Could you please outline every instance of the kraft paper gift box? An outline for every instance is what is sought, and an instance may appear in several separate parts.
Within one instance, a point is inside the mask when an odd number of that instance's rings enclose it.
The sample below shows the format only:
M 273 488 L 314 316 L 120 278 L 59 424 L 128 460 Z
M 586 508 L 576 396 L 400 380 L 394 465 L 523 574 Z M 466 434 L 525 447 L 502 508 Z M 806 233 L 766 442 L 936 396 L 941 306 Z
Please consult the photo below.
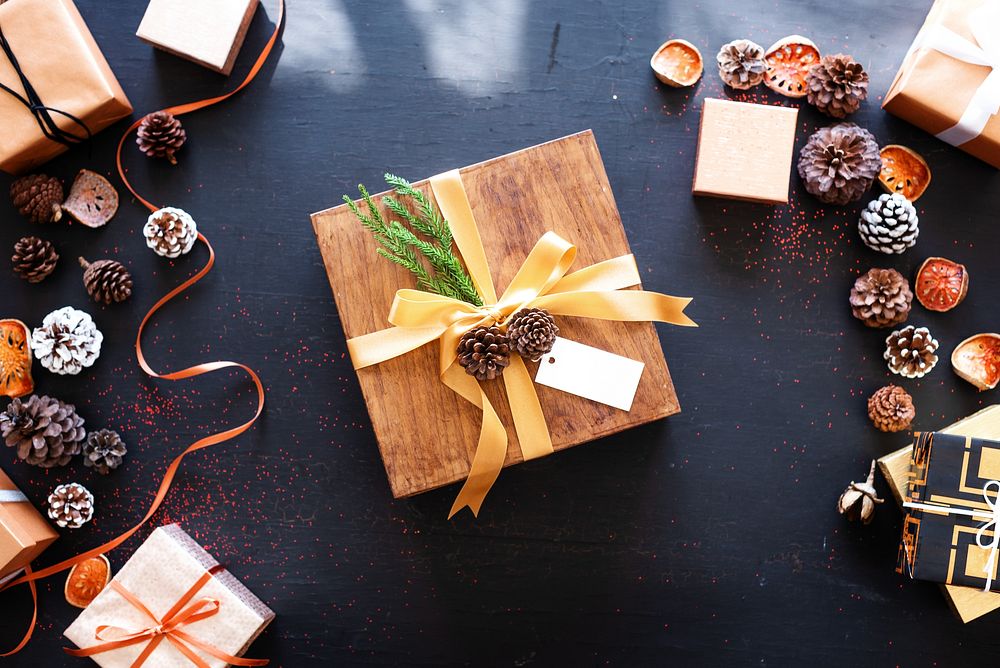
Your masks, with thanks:
M 499 294 L 506 288 L 535 243 L 550 229 L 578 247 L 574 269 L 629 253 L 629 246 L 593 134 L 587 131 L 461 169 L 460 172 Z M 356 371 L 394 497 L 406 497 L 467 478 L 484 414 L 443 384 L 439 378 L 438 344 L 434 342 L 378 365 Z M 629 412 L 535 384 L 555 452 L 680 412 L 679 405 L 654 325 L 649 322 L 622 322 L 557 316 L 560 336 L 646 363 Z M 376 243 L 345 205 L 312 215 L 312 220 L 345 334 L 349 339 L 387 328 L 389 311 L 397 289 L 415 287 L 409 272 L 375 255 Z M 501 380 L 481 384 L 506 429 L 508 442 L 504 467 L 524 461 Z M 425 180 L 414 185 L 434 197 Z M 527 361 L 529 374 L 534 377 L 535 365 Z
M 63 634 L 83 651 L 125 635 L 155 628 L 162 622 L 162 628 L 168 628 L 169 613 L 189 593 L 191 598 L 180 607 L 203 605 L 202 611 L 217 601 L 217 613 L 178 627 L 181 633 L 194 638 L 192 642 L 179 635 L 175 638 L 158 637 L 90 655 L 91 659 L 104 668 L 129 668 L 152 641 L 158 643 L 141 665 L 145 668 L 189 667 L 195 664 L 176 646 L 179 642 L 212 668 L 223 668 L 230 664 L 197 645 L 209 645 L 215 652 L 240 657 L 276 616 L 273 612 L 175 523 L 157 528 L 122 567 L 109 584 L 80 614 Z M 149 611 L 153 619 L 121 593 L 119 587 Z
M 936 0 L 905 58 L 883 101 L 884 109 L 995 167 L 1000 168 L 1000 11 L 1000 4 L 994 0 Z
M 0 579 L 17 572 L 32 561 L 54 541 L 58 536 L 55 530 L 1 469 L 0 471 Z
M 58 128 L 79 138 L 86 137 L 86 131 L 63 113 L 81 120 L 92 133 L 96 133 L 132 112 L 132 107 L 74 4 L 69 0 L 11 0 L 0 5 L 0 29 L 30 86 L 44 105 L 50 109 L 49 116 Z M 6 91 L 0 91 L 0 169 L 11 174 L 18 174 L 37 167 L 67 149 L 66 145 L 46 137 L 36 118 L 23 103 Z M 0 51 L 0 82 L 22 97 L 26 96 L 25 86 L 7 53 Z

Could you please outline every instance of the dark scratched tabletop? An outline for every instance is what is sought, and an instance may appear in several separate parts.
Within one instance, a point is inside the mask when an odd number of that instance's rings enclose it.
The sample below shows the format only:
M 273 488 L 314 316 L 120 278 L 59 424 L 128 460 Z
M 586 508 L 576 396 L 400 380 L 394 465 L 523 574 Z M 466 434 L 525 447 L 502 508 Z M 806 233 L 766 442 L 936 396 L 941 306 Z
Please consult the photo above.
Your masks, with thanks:
M 939 254 L 966 263 L 973 279 L 969 298 L 952 314 L 933 315 L 915 306 L 910 322 L 931 327 L 945 354 L 937 370 L 921 381 L 902 381 L 916 399 L 918 429 L 936 429 L 996 401 L 997 393 L 978 394 L 947 367 L 951 347 L 971 333 L 998 330 L 1000 178 L 996 171 L 880 110 L 880 102 L 931 1 L 790 1 L 405 0 L 391 3 L 291 0 L 281 45 L 256 82 L 235 100 L 183 118 L 189 137 L 176 167 L 127 156 L 141 193 L 192 213 L 220 256 L 212 274 L 155 319 L 145 343 L 154 368 L 171 369 L 213 359 L 237 359 L 259 370 L 268 390 L 267 409 L 257 427 L 237 440 L 190 457 L 154 525 L 177 520 L 277 612 L 277 619 L 248 653 L 283 667 L 369 665 L 579 666 L 613 665 L 906 666 L 995 665 L 1000 647 L 1000 615 L 961 625 L 935 585 L 907 580 L 893 573 L 902 515 L 890 501 L 867 528 L 849 525 L 834 511 L 838 494 L 877 457 L 906 444 L 906 435 L 881 435 L 867 422 L 865 398 L 890 378 L 881 358 L 884 335 L 853 320 L 846 300 L 853 278 L 872 266 L 892 266 L 911 276 L 925 257 Z M 684 412 L 669 419 L 504 471 L 477 520 L 466 514 L 446 521 L 456 487 L 393 501 L 309 221 L 309 213 L 334 205 L 360 182 L 375 186 L 386 169 L 416 179 L 592 127 L 646 288 L 695 297 L 689 312 L 702 327 L 659 329 Z M 669 89 L 654 81 L 648 56 L 668 36 L 688 38 L 711 61 L 721 43 L 744 36 L 766 46 L 789 33 L 808 34 L 824 52 L 851 52 L 871 73 L 871 96 L 854 118 L 885 143 L 908 144 L 929 159 L 934 182 L 919 204 L 922 232 L 916 249 L 893 259 L 866 250 L 854 231 L 859 205 L 822 208 L 794 178 L 788 207 L 691 198 L 690 186 L 702 98 L 728 96 L 712 65 L 695 89 Z M 37 505 L 57 483 L 80 480 L 97 494 L 97 518 L 83 530 L 66 533 L 40 560 L 47 565 L 115 536 L 142 516 L 169 460 L 198 436 L 244 421 L 253 409 L 252 387 L 237 372 L 172 384 L 146 378 L 135 364 L 132 345 L 140 317 L 158 297 L 202 266 L 205 248 L 172 263 L 153 256 L 142 242 L 143 207 L 128 199 L 107 228 L 30 227 L 3 198 L 0 248 L 31 232 L 54 240 L 64 259 L 50 280 L 32 287 L 1 271 L 2 315 L 37 325 L 46 313 L 67 304 L 90 310 L 106 337 L 100 361 L 79 377 L 56 377 L 35 366 L 38 391 L 75 403 L 89 426 L 121 430 L 130 448 L 125 467 L 105 479 L 80 465 L 44 472 L 16 462 L 12 450 L 0 462 Z M 80 9 L 139 113 L 225 91 L 245 73 L 273 27 L 277 4 L 264 1 L 231 80 L 147 47 L 133 36 L 146 4 L 132 0 L 80 0 Z M 7 665 L 72 666 L 59 635 L 73 618 L 59 575 L 42 585 L 40 627 L 31 645 Z M 129 303 L 105 309 L 87 301 L 74 260 L 116 257 L 131 268 L 137 287 Z M 123 122 L 45 168 L 68 181 L 83 166 L 110 175 Z M 24 587 L 3 595 L 0 640 L 12 645 L 30 614 Z M 803 106 L 796 145 L 827 119 Z M 148 532 L 147 528 L 110 557 L 117 569 Z M 793 104 L 758 89 L 737 99 Z

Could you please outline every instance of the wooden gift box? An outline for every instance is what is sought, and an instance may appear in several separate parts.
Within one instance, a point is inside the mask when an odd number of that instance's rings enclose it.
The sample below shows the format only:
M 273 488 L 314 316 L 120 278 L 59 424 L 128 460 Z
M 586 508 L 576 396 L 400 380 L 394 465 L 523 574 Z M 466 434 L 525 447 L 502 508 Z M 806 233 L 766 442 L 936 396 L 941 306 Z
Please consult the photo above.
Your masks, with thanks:
M 498 292 L 502 293 L 538 239 L 550 229 L 577 246 L 578 256 L 570 271 L 631 252 L 593 134 L 590 130 L 460 169 Z M 405 497 L 466 479 L 479 435 L 481 412 L 438 381 L 438 345 L 436 341 L 415 351 L 357 372 L 394 497 Z M 680 409 L 654 325 L 649 322 L 630 323 L 558 317 L 561 336 L 646 363 L 631 411 L 623 411 L 546 387 L 535 385 L 557 451 L 678 413 Z M 312 221 L 346 336 L 352 338 L 388 327 L 387 316 L 396 290 L 415 287 L 411 274 L 376 255 L 374 241 L 345 205 L 314 214 Z M 523 462 L 506 397 L 497 382 L 483 384 L 507 431 L 509 440 L 505 466 Z M 414 184 L 433 199 L 426 180 Z M 538 365 L 527 362 L 532 378 Z

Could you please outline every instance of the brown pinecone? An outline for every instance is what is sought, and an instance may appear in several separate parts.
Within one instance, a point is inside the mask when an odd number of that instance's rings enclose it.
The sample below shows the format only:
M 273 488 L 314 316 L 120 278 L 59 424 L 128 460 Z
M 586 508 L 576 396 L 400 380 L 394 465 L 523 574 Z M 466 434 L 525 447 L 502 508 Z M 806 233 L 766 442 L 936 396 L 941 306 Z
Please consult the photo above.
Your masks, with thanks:
M 857 111 L 862 101 L 866 99 L 868 90 L 869 76 L 860 63 L 856 62 L 850 56 L 842 54 L 826 55 L 808 71 L 806 78 L 807 92 L 807 101 L 825 114 L 837 118 L 843 118 Z
M 884 432 L 898 432 L 908 429 L 915 416 L 915 409 L 912 398 L 903 388 L 891 384 L 878 389 L 868 400 L 868 416 L 875 427 Z
M 717 61 L 720 77 L 725 84 L 735 89 L 745 90 L 757 85 L 764 80 L 767 64 L 764 58 L 764 48 L 748 39 L 738 39 L 723 45 L 717 55 Z
M 37 237 L 32 236 L 22 238 L 16 242 L 12 258 L 14 272 L 23 279 L 31 283 L 38 283 L 50 275 L 56 266 L 59 257 L 52 243 Z
M 18 457 L 27 463 L 44 468 L 66 465 L 79 452 L 86 433 L 83 427 L 84 421 L 75 411 L 75 407 L 48 396 L 31 395 L 27 400 L 14 399 L 4 412 L 0 413 L 0 432 L 7 446 L 16 448 Z
M 142 151 L 148 156 L 156 158 L 165 158 L 172 164 L 177 164 L 175 154 L 186 141 L 186 133 L 180 121 L 167 111 L 158 111 L 144 117 L 138 129 L 136 141 Z
M 492 380 L 501 375 L 510 362 L 510 348 L 507 336 L 497 326 L 477 327 L 464 334 L 460 340 L 457 350 L 459 364 L 465 369 L 466 373 L 475 377 L 479 380 Z
M 507 333 L 510 344 L 516 352 L 524 358 L 537 361 L 541 356 L 551 351 L 559 330 L 552 316 L 545 309 L 533 308 L 525 308 L 514 314 L 509 323 Z
M 92 519 L 94 511 L 94 495 L 78 482 L 58 485 L 48 497 L 48 515 L 59 527 L 73 529 L 79 528 Z
M 913 296 L 907 279 L 896 270 L 872 268 L 865 274 L 857 278 L 851 290 L 850 301 L 853 315 L 868 327 L 877 328 L 891 327 L 905 322 L 910 312 Z
M 884 358 L 888 363 L 889 370 L 896 374 L 909 378 L 921 378 L 933 369 L 939 359 L 935 353 L 939 345 L 938 341 L 932 337 L 926 327 L 916 328 L 910 325 L 889 335 L 886 340 L 887 349 L 884 354 Z
M 877 142 L 870 132 L 852 123 L 841 123 L 818 129 L 809 139 L 800 152 L 797 166 L 799 174 L 807 191 L 825 203 L 842 205 L 861 199 L 881 170 L 882 163 Z
M 89 434 L 83 447 L 84 465 L 95 468 L 99 473 L 106 475 L 120 466 L 127 451 L 126 446 L 118 433 L 112 430 L 103 429 Z
M 64 200 L 63 183 L 57 178 L 41 174 L 35 174 L 22 177 L 12 182 L 10 189 L 10 193 L 13 204 L 23 216 L 33 223 L 46 223 L 59 221 L 62 215 L 61 205 Z
M 83 281 L 89 294 L 96 302 L 108 305 L 114 302 L 122 302 L 129 298 L 132 293 L 133 282 L 130 274 L 123 264 L 114 260 L 99 260 L 92 263 L 80 256 L 79 263 L 84 270 Z

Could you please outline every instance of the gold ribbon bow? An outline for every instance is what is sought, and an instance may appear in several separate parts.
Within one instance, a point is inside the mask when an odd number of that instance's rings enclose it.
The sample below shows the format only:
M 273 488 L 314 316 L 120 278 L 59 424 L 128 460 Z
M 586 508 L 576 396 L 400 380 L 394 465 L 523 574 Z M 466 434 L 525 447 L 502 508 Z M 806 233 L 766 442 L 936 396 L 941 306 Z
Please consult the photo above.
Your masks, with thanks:
M 536 307 L 557 315 L 621 321 L 659 321 L 684 326 L 698 326 L 682 312 L 691 299 L 644 291 L 622 290 L 641 283 L 633 255 L 625 255 L 567 274 L 576 256 L 576 247 L 553 232 L 546 232 L 536 244 L 501 297 L 497 297 L 487 258 L 459 172 L 455 170 L 430 178 L 431 188 L 476 288 L 485 305 L 481 307 L 432 293 L 411 289 L 397 290 L 388 318 L 393 327 L 347 340 L 348 348 L 355 370 L 371 366 L 407 353 L 433 341 L 440 340 L 440 379 L 444 384 L 484 412 L 481 430 L 470 473 L 450 511 L 449 518 L 467 505 L 475 516 L 503 466 L 507 450 L 507 432 L 479 383 L 457 364 L 457 344 L 464 333 L 482 325 L 503 324 L 521 308 Z M 548 428 L 528 370 L 521 358 L 513 354 L 502 376 L 523 458 L 527 461 L 553 452 Z

